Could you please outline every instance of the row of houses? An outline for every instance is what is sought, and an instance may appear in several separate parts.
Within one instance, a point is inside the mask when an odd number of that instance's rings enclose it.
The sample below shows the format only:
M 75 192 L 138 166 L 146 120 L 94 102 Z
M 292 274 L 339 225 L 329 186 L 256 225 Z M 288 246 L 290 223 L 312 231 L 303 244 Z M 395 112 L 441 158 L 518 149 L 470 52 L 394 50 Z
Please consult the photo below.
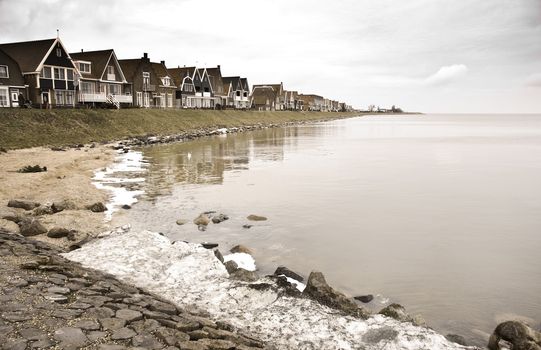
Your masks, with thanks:
M 113 49 L 96 51 L 68 52 L 59 37 L 51 39 L 34 41 L 0 44 L 0 107 L 18 107 L 24 105 L 45 108 L 80 107 L 104 107 L 179 108 L 236 109 L 342 111 L 351 108 L 345 104 L 320 97 L 322 96 L 300 94 L 296 91 L 286 91 L 282 84 L 264 84 L 254 85 L 251 90 L 246 77 L 236 76 L 222 76 L 220 65 L 210 68 L 178 66 L 170 69 L 164 61 L 152 62 L 145 52 L 142 57 L 134 59 L 118 59 Z

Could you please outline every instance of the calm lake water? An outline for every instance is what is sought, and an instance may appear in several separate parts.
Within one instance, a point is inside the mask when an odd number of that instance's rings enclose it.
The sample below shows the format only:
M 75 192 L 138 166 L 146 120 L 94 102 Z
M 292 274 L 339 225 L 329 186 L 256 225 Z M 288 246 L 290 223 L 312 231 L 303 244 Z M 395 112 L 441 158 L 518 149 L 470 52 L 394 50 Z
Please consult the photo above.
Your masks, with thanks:
M 330 284 L 350 295 L 374 294 L 378 297 L 367 306 L 377 311 L 388 301 L 402 303 L 411 314 L 421 314 L 430 326 L 443 333 L 459 333 L 476 344 L 483 344 L 498 322 L 518 316 L 539 327 L 541 320 L 541 115 L 426 115 L 421 116 L 371 116 L 309 125 L 211 137 L 190 142 L 144 148 L 143 153 L 149 164 L 143 188 L 146 192 L 132 210 L 123 212 L 115 219 L 118 223 L 128 221 L 136 228 L 162 232 L 177 240 L 219 242 L 222 253 L 239 243 L 252 248 L 261 274 L 272 273 L 278 265 L 284 265 L 306 276 L 313 270 L 323 271 Z M 210 210 L 227 214 L 232 218 L 201 233 L 191 222 L 199 213 Z M 244 229 L 249 214 L 265 215 L 269 220 Z M 176 219 L 190 220 L 189 224 L 177 226 Z

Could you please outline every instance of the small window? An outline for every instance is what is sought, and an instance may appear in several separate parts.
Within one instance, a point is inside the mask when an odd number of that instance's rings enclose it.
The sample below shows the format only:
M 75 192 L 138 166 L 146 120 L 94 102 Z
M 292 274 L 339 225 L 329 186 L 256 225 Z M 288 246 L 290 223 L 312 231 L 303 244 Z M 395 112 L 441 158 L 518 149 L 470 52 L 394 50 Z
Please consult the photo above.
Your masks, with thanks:
M 0 78 L 9 78 L 9 76 L 8 67 L 4 65 L 0 65 Z
M 54 68 L 54 79 L 57 80 L 64 80 L 65 78 L 65 70 L 62 68 Z
M 50 79 L 52 78 L 51 71 L 51 67 L 43 67 L 42 72 L 42 77 L 45 78 Z
M 62 49 L 58 47 L 56 50 L 56 56 L 58 57 L 62 57 Z
M 74 79 L 74 73 L 72 69 L 67 69 L 67 80 L 73 81 Z
M 170 86 L 170 78 L 168 77 L 164 77 L 163 79 L 162 77 L 162 82 L 164 86 Z
M 112 66 L 107 66 L 107 74 L 115 74 L 114 67 Z
M 79 69 L 81 73 L 91 73 L 91 65 L 92 64 L 88 63 L 79 62 Z

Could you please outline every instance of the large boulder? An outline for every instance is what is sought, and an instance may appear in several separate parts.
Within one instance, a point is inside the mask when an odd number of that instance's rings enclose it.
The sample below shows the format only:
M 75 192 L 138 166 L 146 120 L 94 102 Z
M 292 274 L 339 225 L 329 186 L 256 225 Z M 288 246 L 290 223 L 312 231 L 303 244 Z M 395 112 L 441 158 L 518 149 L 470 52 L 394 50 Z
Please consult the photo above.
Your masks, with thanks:
M 24 236 L 33 236 L 45 233 L 48 231 L 40 222 L 37 218 L 25 218 L 18 223 L 20 231 L 20 234 Z
M 252 214 L 248 216 L 247 219 L 251 221 L 266 221 L 267 219 L 266 217 L 258 215 Z
M 35 202 L 26 200 L 24 200 L 13 199 L 8 201 L 8 207 L 19 208 L 27 210 L 31 210 L 40 206 L 40 203 Z
M 337 291 L 327 284 L 323 274 L 320 272 L 311 272 L 308 279 L 306 287 L 303 292 L 303 294 L 320 303 L 334 309 L 340 310 L 346 314 L 365 319 L 368 318 L 369 314 L 366 310 L 360 307 L 351 299 L 347 297 L 341 292 Z
M 541 332 L 536 331 L 529 327 L 526 323 L 519 321 L 506 321 L 498 325 L 490 337 L 488 345 L 488 350 L 498 350 L 502 349 L 499 344 L 500 340 L 502 340 L 512 343 L 512 350 L 541 350 Z
M 71 201 L 69 200 L 62 200 L 58 201 L 54 201 L 51 207 L 54 213 L 57 213 L 66 210 L 73 210 L 77 209 L 77 205 Z
M 18 213 L 15 209 L 5 208 L 0 208 L 0 218 L 9 221 L 16 223 L 20 222 L 22 219 L 26 217 L 26 215 Z
M 203 213 L 193 220 L 194 224 L 198 226 L 207 226 L 211 221 L 207 214 Z
M 97 202 L 87 206 L 86 208 L 93 212 L 97 213 L 101 212 L 105 212 L 107 209 L 105 205 L 101 202 Z
M 54 214 L 54 211 L 51 204 L 43 204 L 33 209 L 32 214 L 35 216 L 49 215 Z
M 60 227 L 53 227 L 48 231 L 47 236 L 51 238 L 61 238 L 66 237 L 70 234 L 70 230 Z
M 305 279 L 302 276 L 292 271 L 288 268 L 283 266 L 280 266 L 275 270 L 274 275 L 277 276 L 283 275 L 285 276 L 293 279 L 297 281 L 301 282 Z
M 248 248 L 242 245 L 237 245 L 230 249 L 231 254 L 232 253 L 243 253 L 251 255 L 253 255 L 252 251 Z
M 253 282 L 258 281 L 259 277 L 256 272 L 247 270 L 242 268 L 237 268 L 234 272 L 230 273 L 230 278 L 241 281 L 248 282 Z
M 405 309 L 402 305 L 395 303 L 393 303 L 380 310 L 379 314 L 389 317 L 402 322 L 413 322 L 413 318 L 408 314 L 407 314 Z

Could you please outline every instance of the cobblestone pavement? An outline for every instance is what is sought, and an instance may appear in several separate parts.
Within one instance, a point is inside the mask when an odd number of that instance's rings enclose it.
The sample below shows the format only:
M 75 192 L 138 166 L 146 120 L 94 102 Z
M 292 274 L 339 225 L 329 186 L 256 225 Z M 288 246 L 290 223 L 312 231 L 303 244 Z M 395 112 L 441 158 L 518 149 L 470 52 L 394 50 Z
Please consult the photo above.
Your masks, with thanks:
M 84 268 L 57 255 L 62 251 L 55 247 L 14 234 L 0 230 L 0 346 L 4 349 L 18 350 L 31 349 L 91 349 L 110 350 L 133 349 L 190 349 L 194 350 L 227 349 L 269 349 L 273 347 L 236 330 L 229 324 L 211 321 L 205 314 L 181 310 L 172 304 L 139 288 L 120 282 L 112 276 L 96 271 Z

